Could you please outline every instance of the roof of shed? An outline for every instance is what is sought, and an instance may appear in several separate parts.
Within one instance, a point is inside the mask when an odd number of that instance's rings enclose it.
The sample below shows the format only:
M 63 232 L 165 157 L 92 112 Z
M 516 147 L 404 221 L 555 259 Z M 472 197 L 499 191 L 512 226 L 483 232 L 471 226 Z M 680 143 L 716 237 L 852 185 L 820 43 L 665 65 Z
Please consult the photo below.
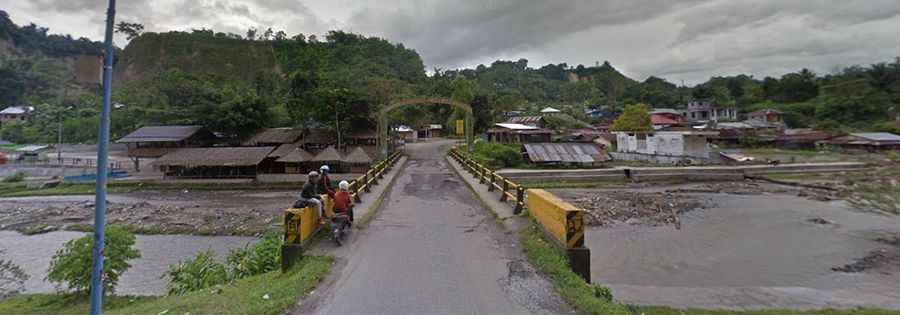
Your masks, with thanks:
M 313 155 L 302 148 L 296 147 L 288 153 L 286 155 L 282 156 L 276 160 L 276 162 L 295 163 L 300 163 L 312 161 Z
M 339 161 L 343 160 L 339 152 L 335 148 L 334 146 L 330 146 L 323 150 L 309 161 L 318 162 Z
M 258 132 L 248 140 L 244 142 L 244 145 L 271 144 L 287 144 L 296 142 L 302 135 L 302 130 L 293 128 L 267 128 L 269 129 L 264 129 Z
M 345 157 L 343 161 L 347 163 L 356 164 L 368 164 L 373 162 L 372 158 L 360 147 L 356 147 L 350 154 Z
M 609 160 L 608 156 L 601 147 L 595 144 L 583 143 L 526 143 L 524 146 L 528 154 L 529 159 L 533 162 L 554 162 L 577 163 L 591 163 Z
M 210 148 L 185 148 L 179 149 L 163 156 L 153 163 L 155 165 L 178 166 L 196 167 L 197 166 L 252 166 L 257 165 L 263 161 L 276 147 L 212 147 Z
M 177 125 L 175 126 L 144 126 L 120 139 L 115 142 L 122 143 L 153 142 L 175 142 L 185 140 L 204 128 L 202 126 L 192 125 Z

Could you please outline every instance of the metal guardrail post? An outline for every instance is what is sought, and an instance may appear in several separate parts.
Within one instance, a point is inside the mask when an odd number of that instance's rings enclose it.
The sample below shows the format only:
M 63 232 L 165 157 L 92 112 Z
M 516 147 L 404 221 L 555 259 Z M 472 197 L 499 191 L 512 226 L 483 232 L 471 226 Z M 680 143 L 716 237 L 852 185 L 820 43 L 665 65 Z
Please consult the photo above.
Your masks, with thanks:
M 524 199 L 525 189 L 521 185 L 517 187 L 517 198 L 515 207 L 513 213 L 517 215 L 521 213 L 523 211 L 524 205 Z
M 479 175 L 479 182 L 480 184 L 484 184 L 486 179 L 487 169 L 488 168 L 482 167 Z
M 503 191 L 501 191 L 501 194 L 500 201 L 504 202 L 508 200 L 507 194 L 506 193 L 509 189 L 509 182 L 508 180 L 504 180 L 503 183 Z
M 488 184 L 488 191 L 494 191 L 495 187 L 496 176 L 495 172 L 491 172 L 490 175 L 490 180 Z

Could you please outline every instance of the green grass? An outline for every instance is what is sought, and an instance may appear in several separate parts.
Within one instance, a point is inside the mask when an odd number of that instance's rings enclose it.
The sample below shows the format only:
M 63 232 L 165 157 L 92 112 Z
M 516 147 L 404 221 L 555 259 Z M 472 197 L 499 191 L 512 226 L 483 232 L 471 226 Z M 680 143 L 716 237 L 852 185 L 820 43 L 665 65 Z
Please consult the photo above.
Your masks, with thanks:
M 106 190 L 110 193 L 127 193 L 145 190 L 178 190 L 207 191 L 240 191 L 257 190 L 261 191 L 270 190 L 295 190 L 302 186 L 302 183 L 205 183 L 180 182 L 111 182 Z M 27 187 L 27 183 L 0 183 L 0 197 L 54 196 L 61 195 L 90 195 L 95 193 L 95 183 L 64 183 L 52 188 L 36 189 Z
M 333 257 L 317 256 L 305 256 L 301 262 L 285 275 L 277 271 L 242 279 L 221 288 L 221 290 L 207 289 L 186 294 L 160 297 L 106 297 L 104 305 L 104 314 L 160 314 L 165 311 L 169 314 L 283 314 L 318 284 L 329 272 L 333 263 Z M 27 315 L 48 314 L 69 315 L 89 313 L 89 301 L 84 297 L 79 298 L 48 294 L 33 294 L 13 297 L 0 302 L 0 314 L 10 314 Z M 268 294 L 269 299 L 262 298 Z
M 88 195 L 96 193 L 94 184 L 61 184 L 56 187 L 40 189 L 29 188 L 23 183 L 20 185 L 10 185 L 8 184 L 0 185 L 0 197 L 15 197 L 38 196 L 51 196 L 74 195 Z M 109 193 L 123 193 L 135 191 L 137 187 L 115 186 L 111 186 L 107 188 Z
M 650 306 L 635 306 L 608 302 L 594 294 L 594 288 L 585 282 L 569 268 L 566 256 L 557 246 L 546 239 L 542 231 L 534 223 L 520 231 L 520 240 L 531 264 L 549 279 L 564 300 L 581 314 L 622 314 L 645 315 L 782 315 L 793 314 L 826 315 L 899 315 L 900 311 L 872 309 L 832 310 L 831 309 L 806 311 L 783 310 L 743 311 L 689 309 L 683 310 L 666 307 Z

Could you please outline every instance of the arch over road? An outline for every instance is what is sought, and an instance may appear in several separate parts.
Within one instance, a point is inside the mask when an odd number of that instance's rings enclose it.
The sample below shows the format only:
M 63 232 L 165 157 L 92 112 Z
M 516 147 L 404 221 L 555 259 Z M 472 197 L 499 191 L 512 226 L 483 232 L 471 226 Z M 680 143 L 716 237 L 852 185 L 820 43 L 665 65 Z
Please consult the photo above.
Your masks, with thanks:
M 468 149 L 470 153 L 473 148 L 473 136 L 474 124 L 473 111 L 470 105 L 465 103 L 445 98 L 417 98 L 402 100 L 395 102 L 380 110 L 378 114 L 378 141 L 379 151 L 382 157 L 387 156 L 389 148 L 388 133 L 389 129 L 388 118 L 388 113 L 394 109 L 406 106 L 421 104 L 441 104 L 450 105 L 459 108 L 465 112 L 465 135 Z

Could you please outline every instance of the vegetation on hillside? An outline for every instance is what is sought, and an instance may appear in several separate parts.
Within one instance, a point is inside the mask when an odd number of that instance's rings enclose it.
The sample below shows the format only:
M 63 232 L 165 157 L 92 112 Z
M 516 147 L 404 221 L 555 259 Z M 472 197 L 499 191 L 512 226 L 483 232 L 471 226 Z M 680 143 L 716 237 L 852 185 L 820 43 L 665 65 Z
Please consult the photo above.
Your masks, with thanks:
M 580 127 L 579 121 L 609 120 L 612 114 L 621 112 L 627 105 L 641 103 L 653 108 L 683 108 L 690 99 L 706 99 L 738 109 L 743 114 L 767 107 L 782 110 L 790 127 L 814 127 L 831 130 L 899 131 L 893 120 L 900 107 L 900 59 L 868 66 L 856 66 L 825 75 L 805 69 L 776 78 L 758 79 L 748 75 L 717 77 L 693 87 L 680 86 L 652 76 L 640 82 L 623 75 L 608 62 L 592 66 L 559 64 L 531 67 L 525 59 L 495 62 L 463 70 L 436 69 L 427 77 L 419 53 L 400 44 L 341 31 L 331 31 L 323 38 L 302 34 L 290 35 L 282 31 L 250 29 L 246 35 L 216 32 L 205 28 L 187 32 L 143 33 L 139 23 L 127 23 L 118 30 L 133 38 L 116 63 L 117 78 L 113 102 L 124 105 L 113 111 L 113 137 L 119 137 L 143 125 L 200 124 L 241 137 L 260 127 L 302 126 L 331 128 L 343 133 L 374 128 L 376 111 L 393 101 L 411 97 L 446 97 L 469 103 L 474 111 L 476 131 L 481 133 L 493 123 L 505 120 L 505 113 L 516 108 L 533 115 L 546 106 L 557 107 L 574 119 L 550 120 L 556 127 Z M 99 103 L 96 86 L 81 87 L 64 79 L 70 70 L 54 56 L 90 51 L 99 45 L 56 35 L 46 35 L 46 29 L 35 26 L 16 27 L 4 13 L 0 24 L 0 40 L 11 40 L 20 54 L 0 56 L 0 101 L 4 104 L 30 104 L 38 109 L 32 122 L 4 127 L 3 138 L 17 142 L 54 142 L 59 119 L 63 119 L 65 142 L 92 142 L 96 134 Z M 397 109 L 391 113 L 391 121 L 416 126 L 435 123 L 450 125 L 464 114 L 450 106 L 418 106 Z M 600 116 L 586 116 L 587 109 L 600 111 Z

